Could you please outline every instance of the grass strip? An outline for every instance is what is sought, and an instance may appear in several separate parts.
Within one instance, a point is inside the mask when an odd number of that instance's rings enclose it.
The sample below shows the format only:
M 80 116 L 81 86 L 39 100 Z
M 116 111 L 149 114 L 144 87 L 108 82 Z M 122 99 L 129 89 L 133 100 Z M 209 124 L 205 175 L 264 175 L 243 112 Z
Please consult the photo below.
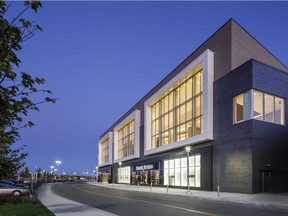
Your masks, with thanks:
M 37 199 L 28 197 L 3 197 L 5 198 L 0 198 L 0 216 L 41 216 L 56 216 L 51 212 L 43 205 Z

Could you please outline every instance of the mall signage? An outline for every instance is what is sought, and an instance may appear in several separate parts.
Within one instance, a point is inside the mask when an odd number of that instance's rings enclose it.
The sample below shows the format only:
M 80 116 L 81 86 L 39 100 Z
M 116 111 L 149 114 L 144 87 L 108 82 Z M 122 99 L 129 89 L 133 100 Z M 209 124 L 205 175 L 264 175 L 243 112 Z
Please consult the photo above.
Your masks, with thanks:
M 155 163 L 151 164 L 137 166 L 133 166 L 133 171 L 140 171 L 151 170 L 158 169 L 159 166 L 158 163 Z

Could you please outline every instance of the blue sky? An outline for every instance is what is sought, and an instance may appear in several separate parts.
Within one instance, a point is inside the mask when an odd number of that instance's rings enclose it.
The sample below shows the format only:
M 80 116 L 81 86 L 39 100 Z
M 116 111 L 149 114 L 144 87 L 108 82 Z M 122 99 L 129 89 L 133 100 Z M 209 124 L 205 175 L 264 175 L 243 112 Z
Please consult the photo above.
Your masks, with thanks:
M 288 47 L 288 30 L 287 26 L 288 14 L 288 2 L 134 2 L 64 2 L 44 2 L 37 15 L 30 12 L 23 17 L 36 21 L 44 30 L 23 44 L 23 50 L 19 55 L 22 60 L 20 70 L 45 78 L 47 82 L 46 87 L 53 91 L 53 96 L 58 99 L 56 105 L 45 104 L 40 106 L 41 111 L 31 113 L 30 118 L 35 124 L 34 128 L 22 130 L 22 139 L 16 146 L 27 144 L 26 150 L 31 153 L 26 161 L 28 166 L 33 170 L 36 166 L 49 171 L 50 165 L 55 165 L 55 160 L 62 160 L 60 170 L 66 173 L 92 171 L 97 164 L 97 145 L 99 137 L 105 131 L 189 55 L 229 19 L 233 18 L 279 59 L 283 64 L 288 65 L 287 51 Z M 21 8 L 21 3 L 8 2 L 11 6 L 8 12 L 9 16 L 16 15 Z

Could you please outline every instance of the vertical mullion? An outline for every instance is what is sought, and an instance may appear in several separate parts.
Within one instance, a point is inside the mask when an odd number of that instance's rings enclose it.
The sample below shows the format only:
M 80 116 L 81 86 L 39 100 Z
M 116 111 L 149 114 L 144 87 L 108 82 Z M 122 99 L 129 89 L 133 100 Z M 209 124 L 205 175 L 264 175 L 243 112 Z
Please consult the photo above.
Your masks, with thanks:
M 275 113 L 275 97 L 273 94 L 273 123 L 275 123 L 275 116 L 276 118 Z

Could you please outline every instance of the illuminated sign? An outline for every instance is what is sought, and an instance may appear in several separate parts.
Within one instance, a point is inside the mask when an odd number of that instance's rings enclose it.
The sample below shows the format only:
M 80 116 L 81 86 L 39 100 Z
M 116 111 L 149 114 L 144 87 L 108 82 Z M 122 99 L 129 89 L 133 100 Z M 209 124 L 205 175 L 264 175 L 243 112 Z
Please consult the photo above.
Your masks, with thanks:
M 135 170 L 138 171 L 145 170 L 149 170 L 154 169 L 154 168 L 153 164 L 148 164 L 150 165 L 136 166 L 135 165 Z
M 152 163 L 154 164 L 141 165 L 137 166 L 133 166 L 133 171 L 141 171 L 150 170 L 159 169 L 159 163 Z

